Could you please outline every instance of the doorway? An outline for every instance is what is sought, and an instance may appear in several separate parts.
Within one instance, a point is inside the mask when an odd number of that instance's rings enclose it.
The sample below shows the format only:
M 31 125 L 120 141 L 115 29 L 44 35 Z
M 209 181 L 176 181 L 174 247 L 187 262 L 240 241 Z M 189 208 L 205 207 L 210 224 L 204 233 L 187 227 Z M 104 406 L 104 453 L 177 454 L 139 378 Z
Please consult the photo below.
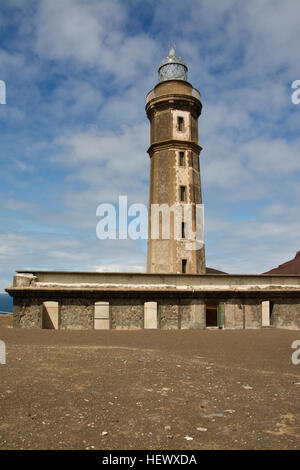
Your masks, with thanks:
M 157 329 L 157 323 L 158 325 L 157 316 L 157 302 L 145 302 L 144 305 L 144 329 Z
M 110 329 L 110 323 L 109 306 L 109 302 L 99 301 L 100 302 L 95 302 L 94 311 L 94 329 L 99 330 L 106 330 Z
M 273 325 L 273 307 L 274 305 L 272 301 L 263 301 L 262 304 L 262 327 L 268 327 Z
M 58 329 L 59 327 L 59 306 L 58 302 L 51 301 L 47 301 L 42 303 L 42 328 L 45 329 Z
M 206 327 L 217 327 L 218 325 L 218 303 L 212 302 L 210 302 L 206 304 Z

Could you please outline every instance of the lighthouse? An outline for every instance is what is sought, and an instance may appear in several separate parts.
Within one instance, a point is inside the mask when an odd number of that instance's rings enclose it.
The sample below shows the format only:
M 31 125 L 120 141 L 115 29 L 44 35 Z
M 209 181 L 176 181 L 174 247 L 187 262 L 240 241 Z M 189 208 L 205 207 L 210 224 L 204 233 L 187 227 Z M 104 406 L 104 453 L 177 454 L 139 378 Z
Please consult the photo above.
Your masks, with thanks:
M 198 142 L 198 119 L 201 113 L 202 107 L 200 92 L 187 81 L 188 68 L 183 59 L 177 55 L 172 47 L 168 55 L 161 63 L 158 70 L 159 82 L 148 94 L 146 100 L 146 111 L 150 124 L 150 146 L 148 150 L 150 162 L 149 207 L 147 258 L 147 273 L 205 274 L 205 252 L 204 241 L 198 239 L 197 234 L 203 232 L 203 216 L 199 156 L 202 149 Z

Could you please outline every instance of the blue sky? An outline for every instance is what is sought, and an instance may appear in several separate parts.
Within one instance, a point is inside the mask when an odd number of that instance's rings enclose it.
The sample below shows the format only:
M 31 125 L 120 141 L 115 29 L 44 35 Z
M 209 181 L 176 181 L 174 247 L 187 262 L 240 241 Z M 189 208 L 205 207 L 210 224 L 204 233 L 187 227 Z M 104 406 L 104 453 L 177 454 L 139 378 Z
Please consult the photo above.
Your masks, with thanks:
M 1 136 L 0 235 L 0 291 L 11 283 L 14 269 L 126 270 L 141 271 L 145 270 L 146 250 L 145 243 L 131 240 L 98 240 L 96 236 L 96 207 L 102 202 L 117 202 L 119 195 L 128 195 L 129 202 L 148 203 L 149 156 L 146 152 L 149 145 L 149 124 L 144 111 L 146 93 L 157 83 L 157 68 L 172 42 L 189 67 L 188 80 L 202 93 L 203 109 L 199 122 L 199 142 L 203 149 L 200 162 L 205 210 L 205 235 L 207 265 L 233 273 L 253 273 L 266 271 L 293 257 L 299 248 L 300 154 L 300 106 L 291 103 L 292 81 L 300 79 L 299 60 L 300 29 L 299 24 L 300 6 L 298 0 L 252 0 L 248 2 L 233 0 L 125 0 L 6 0 L 0 3 L 0 79 L 7 83 L 7 105 L 0 105 Z

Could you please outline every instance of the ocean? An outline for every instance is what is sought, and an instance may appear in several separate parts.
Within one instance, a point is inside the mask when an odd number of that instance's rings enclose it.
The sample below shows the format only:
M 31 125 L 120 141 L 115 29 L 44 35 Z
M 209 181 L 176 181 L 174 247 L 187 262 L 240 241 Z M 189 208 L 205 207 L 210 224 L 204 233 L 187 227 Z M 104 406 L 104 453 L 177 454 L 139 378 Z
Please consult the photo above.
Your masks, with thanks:
M 9 295 L 4 293 L 0 293 L 0 314 L 4 312 L 12 313 L 13 307 L 13 299 Z

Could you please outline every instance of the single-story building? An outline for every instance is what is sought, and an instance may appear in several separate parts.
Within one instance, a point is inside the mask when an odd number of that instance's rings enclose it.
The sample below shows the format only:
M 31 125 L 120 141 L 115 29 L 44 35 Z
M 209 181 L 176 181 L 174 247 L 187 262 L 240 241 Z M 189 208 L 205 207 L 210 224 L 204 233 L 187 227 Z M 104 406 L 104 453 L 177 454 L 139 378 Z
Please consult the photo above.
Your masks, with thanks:
M 5 290 L 14 298 L 13 316 L 14 327 L 27 328 L 80 329 L 141 329 L 146 328 L 157 329 L 198 329 L 213 328 L 236 329 L 270 327 L 300 329 L 300 275 L 276 275 L 180 274 L 108 273 L 48 271 L 17 271 L 13 284 Z

